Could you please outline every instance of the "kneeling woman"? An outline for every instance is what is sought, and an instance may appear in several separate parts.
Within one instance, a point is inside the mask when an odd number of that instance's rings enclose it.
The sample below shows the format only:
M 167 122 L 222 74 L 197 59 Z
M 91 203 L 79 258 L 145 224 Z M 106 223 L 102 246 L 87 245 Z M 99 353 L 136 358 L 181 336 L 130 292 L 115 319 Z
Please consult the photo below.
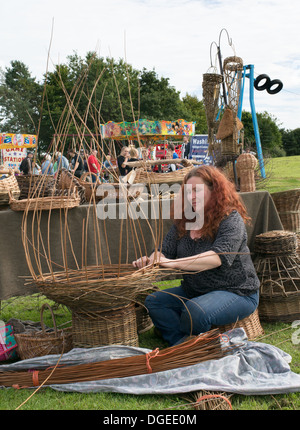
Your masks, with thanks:
M 139 268 L 157 261 L 162 267 L 179 269 L 185 272 L 180 286 L 153 293 L 147 297 L 145 303 L 154 324 L 160 331 L 164 339 L 171 345 L 179 343 L 191 334 L 195 335 L 208 331 L 211 327 L 233 323 L 252 314 L 258 306 L 259 294 L 259 281 L 254 268 L 247 243 L 246 223 L 250 220 L 234 186 L 217 168 L 210 166 L 201 166 L 190 171 L 185 178 L 181 190 L 180 216 L 173 213 L 174 223 L 164 240 L 160 252 L 147 257 L 143 257 L 133 262 L 134 266 Z M 197 225 L 201 212 L 203 216 L 203 222 Z M 189 213 L 195 217 L 194 223 Z

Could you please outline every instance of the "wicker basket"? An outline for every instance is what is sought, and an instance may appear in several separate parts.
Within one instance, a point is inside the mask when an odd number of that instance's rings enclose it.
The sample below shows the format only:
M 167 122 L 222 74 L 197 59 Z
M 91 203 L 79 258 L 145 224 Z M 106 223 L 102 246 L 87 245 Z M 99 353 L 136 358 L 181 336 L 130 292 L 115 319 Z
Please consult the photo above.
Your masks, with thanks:
M 71 329 L 57 330 L 56 323 L 52 309 L 46 302 L 41 309 L 41 321 L 42 331 L 33 333 L 24 333 L 14 334 L 17 345 L 17 353 L 22 360 L 41 356 L 66 353 L 73 348 L 72 339 L 72 334 Z M 43 319 L 43 313 L 46 307 L 50 310 L 52 317 L 54 329 L 52 332 L 46 332 Z
M 43 210 L 66 209 L 71 209 L 80 205 L 80 198 L 75 190 L 75 193 L 69 196 L 60 196 L 42 197 L 32 198 L 28 199 L 16 200 L 10 195 L 10 208 L 14 211 L 26 211 Z
M 264 334 L 264 331 L 260 323 L 259 314 L 257 308 L 251 315 L 239 321 L 234 322 L 236 323 L 229 324 L 219 327 L 220 332 L 223 333 L 227 331 L 229 331 L 236 328 L 242 328 L 244 329 L 249 340 L 253 340 L 258 337 Z
M 124 307 L 98 312 L 72 312 L 72 320 L 73 342 L 74 347 L 96 347 L 108 345 L 116 345 L 139 346 L 135 308 L 135 304 L 131 304 Z
M 159 184 L 169 184 L 182 183 L 186 174 L 190 172 L 194 167 L 193 165 L 186 167 L 177 170 L 173 172 L 160 173 L 148 172 L 142 169 L 136 169 L 136 175 L 134 183 Z
M 95 199 L 96 203 L 97 202 L 102 199 L 100 197 L 96 195 L 96 191 L 99 184 L 99 180 L 96 180 L 98 181 L 94 183 L 90 180 L 91 181 L 86 180 L 91 177 L 91 175 L 97 176 L 94 174 L 89 172 L 85 172 L 78 180 L 80 185 L 84 187 L 85 191 L 85 197 L 87 202 L 93 201 Z
M 19 199 L 27 199 L 33 197 L 35 198 L 40 197 L 46 197 L 52 195 L 53 191 L 55 187 L 55 181 L 53 175 L 19 175 L 16 177 L 19 187 L 20 191 L 20 195 Z
M 273 193 L 271 195 L 278 212 L 280 218 L 283 225 L 284 229 L 296 232 L 300 231 L 300 188 L 299 188 L 286 191 Z
M 296 252 L 297 248 L 297 240 L 296 233 L 284 231 L 273 231 L 262 234 L 256 237 L 255 249 L 258 253 L 254 263 L 257 275 L 260 281 L 260 294 L 259 313 L 261 320 L 268 321 L 290 321 L 300 318 L 300 259 Z
M 153 326 L 153 323 L 146 308 L 145 307 L 141 305 L 136 303 L 135 306 L 136 317 L 137 329 L 138 334 L 140 334 L 150 330 Z
M 0 205 L 4 205 L 9 204 L 9 191 L 15 199 L 18 199 L 20 195 L 20 191 L 18 183 L 16 178 L 12 170 L 10 169 L 8 170 L 0 170 Z
M 287 231 L 273 230 L 256 236 L 255 241 L 254 249 L 255 253 L 265 255 L 274 255 L 272 256 L 295 254 L 297 247 L 297 238 L 294 232 Z
M 58 172 L 56 180 L 56 187 L 57 191 L 60 191 L 62 195 L 70 194 L 69 193 L 71 189 L 72 194 L 76 190 L 77 194 L 78 193 L 80 200 L 80 204 L 82 204 L 86 203 L 87 199 L 86 198 L 86 190 L 78 178 L 74 176 L 71 172 L 64 168 L 63 168 Z

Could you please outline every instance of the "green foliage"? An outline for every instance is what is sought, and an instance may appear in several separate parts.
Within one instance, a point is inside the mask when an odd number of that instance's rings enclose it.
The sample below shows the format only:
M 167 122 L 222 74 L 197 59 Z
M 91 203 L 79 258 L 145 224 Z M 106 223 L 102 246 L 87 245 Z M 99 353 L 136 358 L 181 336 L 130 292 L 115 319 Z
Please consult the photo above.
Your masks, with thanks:
M 298 128 L 294 130 L 289 130 L 281 129 L 283 147 L 286 152 L 286 155 L 289 156 L 296 155 L 300 155 L 300 128 Z
M 187 93 L 183 99 L 184 106 L 185 105 L 188 112 L 185 118 L 188 121 L 195 121 L 196 125 L 195 129 L 197 134 L 207 134 L 208 130 L 204 105 L 203 101 L 198 99 L 196 96 L 192 96 Z
M 19 61 L 12 61 L 11 66 L 2 71 L 0 90 L 0 122 L 2 130 L 6 132 L 25 133 L 31 133 L 36 134 L 39 122 L 42 88 L 31 75 L 26 65 Z
M 277 124 L 278 120 L 266 112 L 261 113 L 257 113 L 257 120 L 261 144 L 262 149 L 263 153 L 266 153 L 274 157 L 281 157 L 286 155 L 282 143 L 282 134 Z M 243 110 L 241 119 L 244 126 L 244 133 L 245 147 L 256 148 L 256 142 L 253 123 L 252 118 L 252 113 Z
M 170 120 L 183 119 L 196 122 L 196 134 L 207 134 L 206 116 L 203 101 L 188 93 L 181 99 L 179 91 L 170 85 L 169 78 L 158 76 L 155 70 L 137 70 L 123 60 L 99 57 L 95 52 L 88 52 L 83 59 L 76 52 L 69 56 L 64 64 L 58 65 L 44 76 L 44 83 L 39 83 L 31 75 L 27 66 L 19 61 L 12 61 L 10 66 L 2 72 L 0 84 L 0 122 L 2 131 L 10 132 L 39 134 L 39 151 L 48 150 L 54 134 L 77 134 L 78 131 L 99 134 L 99 123 L 129 121 L 140 119 L 159 120 Z M 300 129 L 292 130 L 279 129 L 278 120 L 266 112 L 256 114 L 257 118 L 263 152 L 273 157 L 281 157 L 285 155 L 296 155 L 300 153 Z M 245 146 L 255 148 L 256 144 L 251 113 L 244 111 L 242 117 L 245 133 Z

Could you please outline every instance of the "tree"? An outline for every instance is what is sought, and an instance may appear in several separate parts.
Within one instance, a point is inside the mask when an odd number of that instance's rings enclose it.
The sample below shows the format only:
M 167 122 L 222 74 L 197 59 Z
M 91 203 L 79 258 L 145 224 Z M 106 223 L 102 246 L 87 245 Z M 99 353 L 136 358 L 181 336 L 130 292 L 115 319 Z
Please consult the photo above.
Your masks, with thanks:
M 286 155 L 282 145 L 282 136 L 279 128 L 277 124 L 277 119 L 272 116 L 266 112 L 261 113 L 257 113 L 257 120 L 262 151 L 276 157 Z M 256 142 L 252 117 L 251 113 L 243 110 L 241 119 L 244 126 L 244 131 L 245 147 L 249 147 L 256 148 Z
M 185 118 L 188 121 L 194 121 L 197 123 L 195 128 L 196 134 L 207 134 L 208 129 L 205 110 L 203 101 L 198 99 L 196 96 L 192 96 L 187 93 L 183 99 L 183 102 L 188 112 Z
M 294 130 L 289 130 L 281 129 L 283 147 L 286 152 L 286 155 L 289 156 L 296 155 L 300 155 L 300 128 L 298 128 Z
M 26 134 L 36 134 L 38 131 L 42 93 L 42 87 L 35 79 L 31 77 L 29 70 L 25 64 L 19 61 L 12 61 L 11 66 L 2 71 L 0 87 L 0 121 L 2 130 L 8 132 Z
M 163 77 L 159 78 L 156 73 L 155 70 L 149 71 L 144 68 L 141 73 L 139 78 L 140 86 L 140 117 L 150 120 L 167 120 L 186 119 L 188 112 L 185 105 L 180 98 L 180 93 L 173 87 L 169 83 L 169 79 Z

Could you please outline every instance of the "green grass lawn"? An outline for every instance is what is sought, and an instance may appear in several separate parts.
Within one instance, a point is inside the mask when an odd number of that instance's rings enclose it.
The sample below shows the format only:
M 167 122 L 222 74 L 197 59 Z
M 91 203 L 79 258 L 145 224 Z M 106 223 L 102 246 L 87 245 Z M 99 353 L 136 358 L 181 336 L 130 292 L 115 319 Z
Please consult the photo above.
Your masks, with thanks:
M 289 157 L 281 157 L 277 158 L 267 159 L 265 161 L 266 181 L 262 181 L 261 185 L 258 184 L 259 188 L 268 190 L 270 193 L 289 190 L 291 189 L 300 188 L 300 156 L 293 156 Z
M 20 407 L 20 410 L 120 410 L 140 410 L 149 411 L 157 410 L 166 411 L 187 410 L 194 411 L 193 404 L 179 395 L 134 395 L 114 393 L 90 393 L 86 394 L 58 392 L 49 388 L 43 388 L 32 396 L 33 390 L 29 389 L 17 390 L 13 388 L 0 390 L 0 410 L 14 410 Z M 43 297 L 36 295 L 28 297 L 12 298 L 2 302 L 0 318 L 5 321 L 13 317 L 23 320 L 40 321 L 40 308 L 43 302 L 50 303 L 54 310 L 56 322 L 58 326 L 71 321 L 71 313 L 64 307 L 56 304 Z M 289 394 L 260 396 L 251 396 L 233 395 L 230 399 L 233 410 L 300 410 L 300 397 L 298 392 Z M 295 345 L 292 340 L 292 335 L 295 331 L 290 324 L 276 323 L 270 324 L 262 323 L 265 333 L 264 337 L 260 341 L 277 346 L 292 356 L 291 370 L 300 374 L 300 352 L 299 345 Z M 167 346 L 165 342 L 155 334 L 154 330 L 152 329 L 139 336 L 139 346 L 151 349 L 157 348 L 162 349 Z M 178 285 L 179 280 L 160 282 L 159 287 L 164 288 Z M 45 311 L 44 316 L 45 324 L 52 327 L 52 319 L 49 312 Z
M 193 410 L 193 405 L 178 395 L 146 395 L 140 396 L 112 393 L 103 393 L 85 394 L 57 392 L 48 388 L 43 388 L 30 397 L 34 391 L 27 389 L 18 390 L 12 389 L 6 389 L 0 390 L 0 410 L 15 410 L 21 405 L 21 410 L 138 410 L 161 410 L 168 411 L 186 409 Z M 300 156 L 279 158 L 266 160 L 265 166 L 267 175 L 267 179 L 258 183 L 258 189 L 266 189 L 271 193 L 300 187 Z M 300 410 L 300 396 L 298 392 L 290 394 L 261 396 L 249 396 L 233 395 L 230 400 L 234 410 Z M 300 350 L 299 345 L 292 341 L 292 334 L 296 332 L 289 323 L 262 323 L 265 333 L 264 337 L 257 340 L 277 346 L 292 356 L 291 371 L 300 374 Z M 50 300 L 37 296 L 10 298 L 2 303 L 0 319 L 6 321 L 13 317 L 23 320 L 40 321 L 40 306 L 45 301 L 51 304 Z M 139 343 L 141 347 L 152 349 L 158 347 L 162 350 L 167 345 L 151 330 L 139 336 Z M 57 325 L 60 325 L 71 320 L 70 312 L 65 308 L 54 304 L 54 309 Z M 160 288 L 166 288 L 179 284 L 179 280 L 160 283 Z M 52 322 L 50 315 L 45 311 L 45 324 L 51 326 Z

